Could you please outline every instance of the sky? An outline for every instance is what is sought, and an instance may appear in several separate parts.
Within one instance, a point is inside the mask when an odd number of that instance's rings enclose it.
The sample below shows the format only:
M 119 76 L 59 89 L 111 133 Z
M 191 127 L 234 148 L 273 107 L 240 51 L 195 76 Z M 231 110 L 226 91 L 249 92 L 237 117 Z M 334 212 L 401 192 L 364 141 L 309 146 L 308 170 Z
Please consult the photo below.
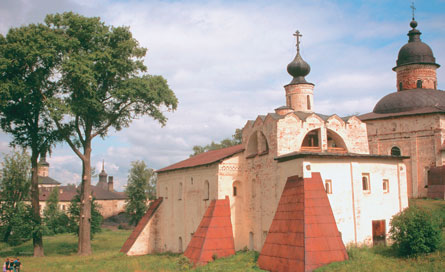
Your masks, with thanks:
M 118 132 L 112 130 L 105 139 L 97 138 L 93 141 L 92 166 L 99 170 L 104 159 L 106 172 L 114 177 L 115 188 L 123 191 L 132 161 L 143 160 L 150 168 L 159 169 L 189 157 L 194 145 L 205 145 L 231 136 L 237 128 L 242 128 L 247 121 L 268 113 L 285 104 L 284 87 L 292 79 L 285 69 L 296 53 L 294 32 L 298 29 L 302 34 L 300 47 L 302 57 L 312 68 L 306 80 L 314 84 L 314 109 L 316 113 L 346 115 L 371 112 L 378 99 L 396 90 L 396 75 L 393 71 L 399 50 L 408 40 L 409 23 L 412 17 L 411 2 L 406 0 L 344 1 L 295 1 L 210 1 L 74 0 L 0 0 L 0 34 L 6 35 L 10 28 L 43 22 L 46 15 L 71 11 L 90 17 L 99 17 L 109 26 L 128 26 L 140 45 L 148 49 L 145 61 L 149 74 L 162 75 L 167 81 L 179 100 L 178 110 L 165 113 L 169 122 L 163 127 L 148 116 L 134 120 L 130 126 Z M 432 47 L 437 63 L 445 65 L 445 0 L 417 0 L 415 15 L 422 40 Z M 66 144 L 59 143 L 47 160 L 50 164 L 50 176 L 63 184 L 80 183 L 81 161 Z M 0 158 L 10 151 L 9 136 L 0 132 Z M 438 89 L 445 89 L 445 68 L 438 68 Z M 97 178 L 91 182 L 96 185 Z

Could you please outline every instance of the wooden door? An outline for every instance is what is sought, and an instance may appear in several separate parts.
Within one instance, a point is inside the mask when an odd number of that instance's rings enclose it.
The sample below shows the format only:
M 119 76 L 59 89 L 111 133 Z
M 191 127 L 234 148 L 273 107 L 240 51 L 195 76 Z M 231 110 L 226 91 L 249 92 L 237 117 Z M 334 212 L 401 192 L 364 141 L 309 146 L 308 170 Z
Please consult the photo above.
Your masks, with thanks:
M 372 223 L 372 229 L 373 241 L 373 245 L 382 244 L 386 244 L 386 224 L 385 220 L 373 220 Z

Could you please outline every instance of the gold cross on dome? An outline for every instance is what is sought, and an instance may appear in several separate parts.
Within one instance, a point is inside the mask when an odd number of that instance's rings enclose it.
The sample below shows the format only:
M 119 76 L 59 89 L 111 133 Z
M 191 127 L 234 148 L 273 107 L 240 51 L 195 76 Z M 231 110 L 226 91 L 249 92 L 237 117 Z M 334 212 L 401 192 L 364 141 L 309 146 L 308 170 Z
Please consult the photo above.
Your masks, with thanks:
M 414 20 L 415 16 L 415 11 L 416 9 L 414 5 L 414 3 L 413 1 L 410 7 L 412 10 L 412 20 Z
M 296 42 L 297 50 L 298 53 L 300 49 L 300 47 L 299 49 L 300 41 L 300 37 L 304 36 L 301 34 L 300 33 L 298 29 L 293 35 L 293 36 L 297 36 L 296 37 L 297 44 Z

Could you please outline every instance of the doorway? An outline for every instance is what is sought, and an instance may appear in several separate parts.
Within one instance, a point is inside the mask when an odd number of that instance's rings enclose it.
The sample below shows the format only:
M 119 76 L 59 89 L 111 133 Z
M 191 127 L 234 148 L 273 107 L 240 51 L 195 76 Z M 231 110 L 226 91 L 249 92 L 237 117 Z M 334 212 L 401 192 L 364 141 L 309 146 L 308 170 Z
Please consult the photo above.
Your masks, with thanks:
M 384 244 L 385 246 L 386 242 L 386 221 L 384 220 L 373 220 L 372 223 L 372 231 L 373 241 L 373 245 Z

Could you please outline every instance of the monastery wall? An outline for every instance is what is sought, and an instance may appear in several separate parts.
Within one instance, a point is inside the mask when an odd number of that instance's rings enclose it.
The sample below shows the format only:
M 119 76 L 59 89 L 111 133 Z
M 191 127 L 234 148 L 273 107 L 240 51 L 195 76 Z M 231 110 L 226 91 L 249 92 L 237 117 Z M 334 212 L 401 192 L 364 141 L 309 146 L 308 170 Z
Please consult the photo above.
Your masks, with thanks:
M 407 167 L 408 185 L 408 195 L 411 197 L 421 197 L 426 196 L 427 192 L 427 172 L 431 166 L 441 166 L 444 162 L 444 153 L 441 149 L 445 139 L 445 116 L 437 114 L 430 114 L 426 115 L 420 115 L 397 117 L 397 119 L 380 119 L 367 121 L 369 144 L 371 154 L 375 154 L 390 155 L 393 147 L 399 147 L 402 156 L 409 156 L 410 158 L 404 161 Z
M 157 213 L 158 215 L 156 226 L 157 237 L 156 252 L 162 252 L 168 251 L 175 252 L 183 252 L 190 241 L 193 234 L 196 230 L 211 200 L 218 198 L 218 162 L 207 166 L 203 166 L 158 173 L 157 192 L 157 197 L 162 197 L 164 198 Z
M 123 200 L 96 200 L 96 203 L 99 204 L 99 210 L 104 219 L 115 215 L 117 215 L 125 211 L 125 200 L 121 199 Z
M 372 220 L 385 220 L 386 234 L 389 230 L 389 223 L 392 216 L 408 206 L 408 201 L 406 191 L 406 170 L 404 164 L 396 161 L 390 161 L 382 162 L 377 159 L 349 158 L 332 160 L 331 158 L 302 158 L 279 163 L 280 186 L 283 188 L 288 176 L 298 175 L 308 177 L 314 172 L 320 173 L 324 183 L 330 180 L 332 191 L 328 196 L 336 221 L 344 243 L 372 244 Z M 370 183 L 370 190 L 364 191 L 362 181 L 363 175 L 368 175 Z M 383 180 L 388 180 L 387 192 L 383 190 Z

